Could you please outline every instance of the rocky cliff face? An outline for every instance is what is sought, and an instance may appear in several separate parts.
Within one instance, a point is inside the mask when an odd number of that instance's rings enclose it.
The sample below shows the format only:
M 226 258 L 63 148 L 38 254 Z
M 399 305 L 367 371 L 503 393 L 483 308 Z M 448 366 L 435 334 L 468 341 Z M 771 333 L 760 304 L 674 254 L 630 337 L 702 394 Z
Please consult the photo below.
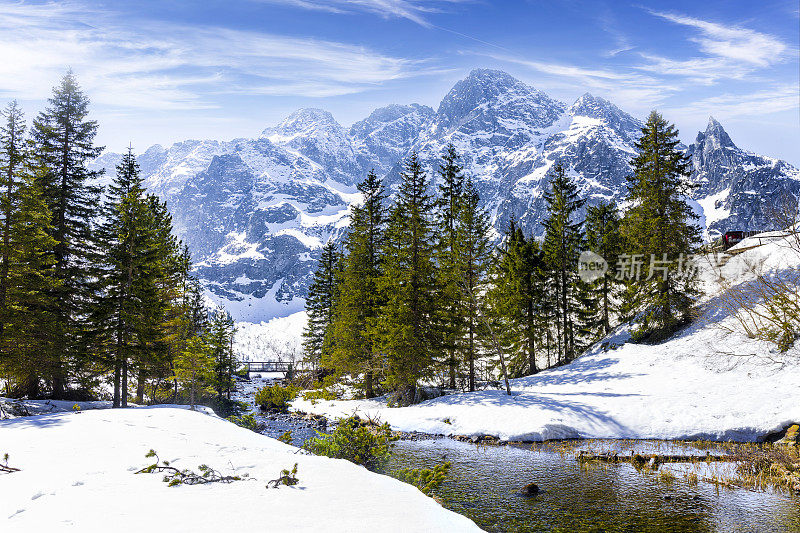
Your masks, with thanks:
M 383 106 L 346 130 L 326 110 L 301 108 L 279 124 L 265 129 L 259 138 L 229 141 L 186 141 L 167 148 L 155 145 L 138 157 L 148 188 L 166 199 L 174 215 L 176 230 L 193 251 L 198 273 L 213 300 L 224 304 L 239 320 L 259 321 L 300 311 L 320 247 L 330 239 L 339 239 L 347 227 L 350 204 L 360 200 L 355 185 L 371 170 L 384 177 L 390 190 L 398 184 L 402 159 L 416 150 L 428 172 L 435 176 L 441 154 L 450 142 L 462 154 L 465 171 L 474 178 L 498 236 L 513 215 L 531 233 L 541 235 L 548 171 L 559 160 L 576 181 L 587 203 L 624 198 L 630 161 L 642 123 L 606 100 L 585 94 L 569 107 L 503 72 L 477 69 L 451 89 L 436 110 L 416 104 Z M 770 210 L 786 196 L 800 194 L 800 173 L 785 162 L 749 153 L 737 147 L 714 119 L 687 150 L 692 162 L 693 199 L 708 237 L 730 229 L 773 229 Z M 120 155 L 104 154 L 94 164 L 112 171 Z
M 719 122 L 711 117 L 705 132 L 698 133 L 696 140 L 688 149 L 687 154 L 691 157 L 692 169 L 692 180 L 697 187 L 693 194 L 700 207 L 702 223 L 708 237 L 714 237 L 729 230 L 753 230 L 782 229 L 775 226 L 777 215 L 791 201 L 796 205 L 800 192 L 800 171 L 782 160 L 756 155 L 741 149 L 736 146 Z

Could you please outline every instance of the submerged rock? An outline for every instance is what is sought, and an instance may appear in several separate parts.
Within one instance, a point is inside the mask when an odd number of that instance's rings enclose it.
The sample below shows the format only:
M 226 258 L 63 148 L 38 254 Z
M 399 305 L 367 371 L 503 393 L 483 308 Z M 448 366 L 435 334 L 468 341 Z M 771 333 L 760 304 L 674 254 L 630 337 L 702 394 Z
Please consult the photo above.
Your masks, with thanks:
M 524 486 L 519 494 L 524 497 L 532 497 L 538 494 L 540 490 L 537 484 L 533 483 L 529 483 Z

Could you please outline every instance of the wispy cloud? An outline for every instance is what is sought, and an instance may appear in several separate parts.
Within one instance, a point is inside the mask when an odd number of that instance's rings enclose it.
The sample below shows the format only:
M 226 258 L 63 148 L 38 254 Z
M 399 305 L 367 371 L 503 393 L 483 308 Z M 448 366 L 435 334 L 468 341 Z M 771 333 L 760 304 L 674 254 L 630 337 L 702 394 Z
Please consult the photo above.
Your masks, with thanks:
M 653 15 L 678 24 L 694 28 L 700 31 L 703 36 L 690 39 L 698 43 L 702 51 L 711 56 L 725 58 L 735 61 L 740 61 L 762 67 L 767 66 L 781 60 L 783 53 L 787 50 L 787 46 L 776 37 L 749 29 L 733 26 L 728 26 L 683 15 L 651 11 Z
M 425 27 L 433 27 L 427 18 L 430 14 L 443 12 L 448 5 L 472 2 L 474 0 L 258 0 L 266 3 L 281 4 L 309 10 L 323 11 L 342 14 L 347 13 L 364 12 L 380 16 L 384 18 L 399 18 L 408 20 Z
M 696 43 L 704 56 L 685 59 L 676 59 L 654 54 L 640 54 L 647 62 L 637 68 L 662 75 L 686 77 L 697 83 L 709 85 L 723 79 L 743 79 L 756 71 L 784 61 L 789 47 L 777 37 L 750 29 L 736 26 L 729 26 L 683 15 L 647 10 L 653 15 L 667 21 L 697 30 L 701 36 L 689 38 L 689 41 Z
M 160 109 L 192 109 L 214 107 L 213 94 L 236 93 L 318 97 L 357 93 L 380 85 L 390 80 L 422 74 L 430 68 L 425 62 L 386 55 L 364 47 L 330 41 L 203 26 L 167 25 L 152 21 L 142 24 L 127 21 L 107 10 L 94 9 L 88 4 L 67 2 L 39 4 L 0 1 L 0 95 L 29 98 L 44 98 L 56 79 L 70 66 L 77 72 L 82 83 L 91 93 L 95 102 L 121 107 Z
M 579 86 L 582 90 L 590 90 L 609 97 L 623 105 L 632 103 L 639 107 L 646 108 L 662 102 L 665 98 L 679 90 L 679 88 L 656 78 L 638 73 L 605 69 L 587 68 L 563 63 L 523 59 L 512 56 L 492 54 L 479 54 L 500 61 L 525 67 L 532 70 L 549 76 L 557 82 L 562 88 Z
M 797 86 L 787 85 L 779 85 L 769 89 L 745 94 L 726 94 L 705 98 L 686 105 L 672 108 L 668 111 L 678 116 L 691 117 L 713 115 L 719 118 L 730 118 L 753 117 L 763 119 L 764 115 L 800 109 Z

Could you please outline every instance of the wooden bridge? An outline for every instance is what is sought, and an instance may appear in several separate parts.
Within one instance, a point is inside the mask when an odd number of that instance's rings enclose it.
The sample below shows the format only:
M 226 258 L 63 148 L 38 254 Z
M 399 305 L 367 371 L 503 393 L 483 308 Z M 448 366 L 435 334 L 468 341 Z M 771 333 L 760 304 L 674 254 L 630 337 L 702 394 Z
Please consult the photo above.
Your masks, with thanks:
M 296 363 L 280 361 L 248 361 L 244 363 L 248 375 L 251 373 L 283 373 L 286 379 L 291 379 L 296 373 L 310 370 L 310 366 L 303 362 L 296 362 Z

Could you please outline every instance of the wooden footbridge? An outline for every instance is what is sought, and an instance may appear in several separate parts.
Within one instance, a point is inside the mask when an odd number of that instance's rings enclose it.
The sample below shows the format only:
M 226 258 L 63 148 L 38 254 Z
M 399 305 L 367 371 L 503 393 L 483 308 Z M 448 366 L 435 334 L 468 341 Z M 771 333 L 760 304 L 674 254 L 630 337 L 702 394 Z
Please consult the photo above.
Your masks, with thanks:
M 248 361 L 244 363 L 247 374 L 254 373 L 283 373 L 285 379 L 291 379 L 296 373 L 311 371 L 311 366 L 303 362 L 266 361 Z

